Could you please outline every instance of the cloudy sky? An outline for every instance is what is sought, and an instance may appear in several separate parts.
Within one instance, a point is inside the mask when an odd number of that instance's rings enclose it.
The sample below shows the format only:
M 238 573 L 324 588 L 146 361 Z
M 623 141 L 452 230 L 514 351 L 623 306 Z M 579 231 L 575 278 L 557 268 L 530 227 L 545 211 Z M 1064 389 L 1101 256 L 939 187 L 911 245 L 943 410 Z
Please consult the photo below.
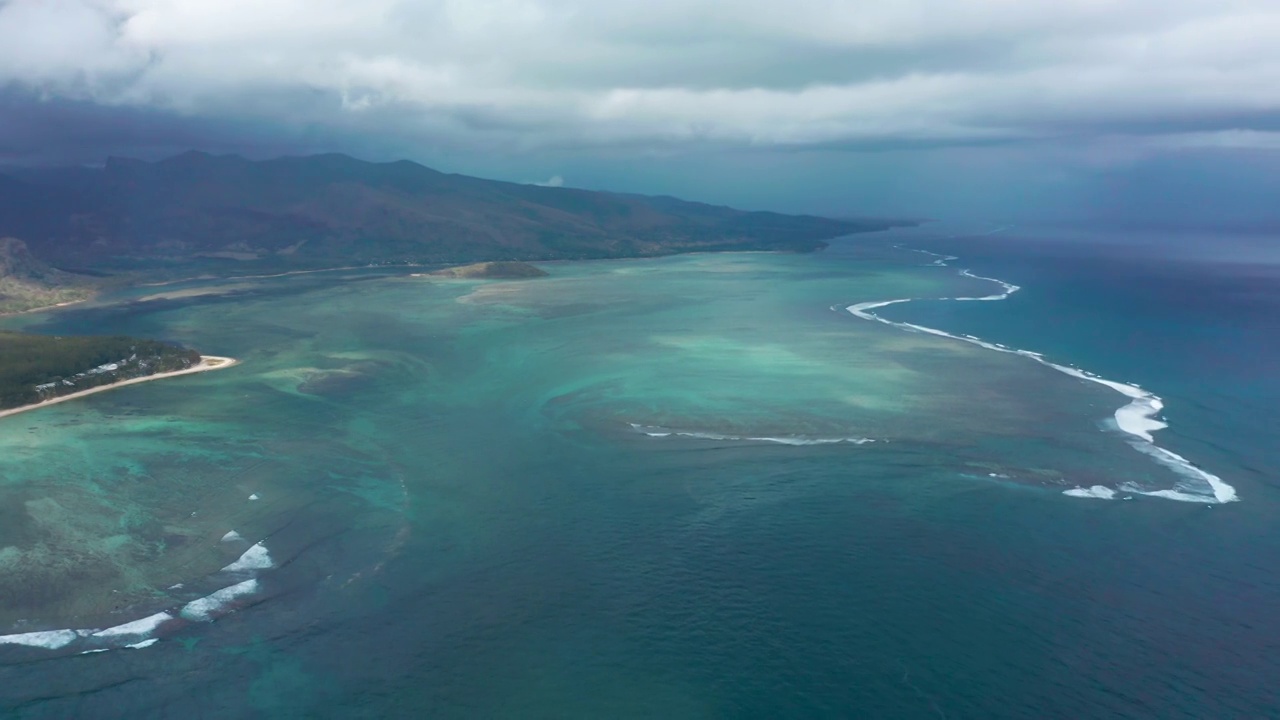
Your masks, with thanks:
M 253 157 L 335 150 L 377 160 L 407 157 L 446 170 L 511 180 L 671 194 L 744 206 L 845 214 L 889 213 L 963 217 L 1138 220 L 1170 217 L 1244 223 L 1280 219 L 1280 102 L 1280 2 L 1273 0 L 468 0 L 0 0 L 0 163 L 99 162 L 109 154 L 157 157 L 192 147 Z

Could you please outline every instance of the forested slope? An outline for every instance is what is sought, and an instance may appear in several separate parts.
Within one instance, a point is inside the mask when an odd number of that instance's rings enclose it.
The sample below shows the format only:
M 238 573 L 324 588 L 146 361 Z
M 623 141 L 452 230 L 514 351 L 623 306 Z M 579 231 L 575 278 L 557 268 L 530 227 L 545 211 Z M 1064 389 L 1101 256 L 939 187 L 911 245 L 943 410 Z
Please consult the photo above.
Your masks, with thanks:
M 120 336 L 99 337 L 95 336 L 62 337 L 0 331 L 0 409 L 16 407 L 123 380 L 192 367 L 201 358 L 198 352 L 163 342 Z

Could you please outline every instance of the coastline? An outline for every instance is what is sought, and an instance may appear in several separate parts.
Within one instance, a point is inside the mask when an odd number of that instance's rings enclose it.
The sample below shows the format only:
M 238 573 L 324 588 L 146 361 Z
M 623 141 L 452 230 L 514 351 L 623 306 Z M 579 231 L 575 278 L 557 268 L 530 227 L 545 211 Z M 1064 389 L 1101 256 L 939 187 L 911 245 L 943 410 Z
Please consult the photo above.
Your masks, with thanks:
M 156 380 L 228 368 L 240 364 L 236 358 L 202 355 L 199 363 L 192 367 L 180 370 L 154 374 L 142 377 L 134 378 L 92 388 L 61 396 L 40 402 L 0 411 L 0 418 L 6 417 L 41 408 L 130 385 Z
M 313 270 L 286 270 L 288 272 L 259 275 L 194 275 L 188 278 L 179 278 L 174 281 L 163 281 L 151 283 L 138 283 L 136 287 L 163 287 L 172 284 L 201 281 L 260 281 L 260 279 L 279 278 L 286 278 L 290 275 L 305 275 L 315 273 L 332 273 L 338 270 L 362 270 L 376 265 L 344 265 L 339 268 L 317 268 Z

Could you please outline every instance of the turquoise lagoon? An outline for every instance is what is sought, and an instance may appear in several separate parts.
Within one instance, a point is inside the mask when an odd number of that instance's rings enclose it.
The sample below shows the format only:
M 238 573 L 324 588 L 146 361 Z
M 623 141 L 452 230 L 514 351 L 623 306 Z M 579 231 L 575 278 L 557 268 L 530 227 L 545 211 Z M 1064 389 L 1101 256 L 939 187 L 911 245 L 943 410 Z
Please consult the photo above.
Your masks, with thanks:
M 552 276 L 534 281 L 445 281 L 378 269 L 187 283 L 131 290 L 87 306 L 9 321 L 37 332 L 116 332 L 170 339 L 243 362 L 227 370 L 132 387 L 0 420 L 0 636 L 0 706 L 18 717 L 214 716 L 223 717 L 1207 717 L 1265 708 L 1276 692 L 1250 681 L 1267 666 L 1242 662 L 1258 642 L 1226 610 L 1239 545 L 1259 536 L 1267 494 L 1224 458 L 1208 468 L 1230 495 L 1159 459 L 1116 426 L 1115 411 L 1131 401 L 1118 390 L 1017 354 L 906 327 L 909 305 L 881 306 L 862 318 L 847 308 L 894 299 L 988 297 L 1003 287 L 884 240 L 850 240 L 815 255 L 725 254 L 546 265 Z M 994 319 L 1015 296 L 972 309 Z

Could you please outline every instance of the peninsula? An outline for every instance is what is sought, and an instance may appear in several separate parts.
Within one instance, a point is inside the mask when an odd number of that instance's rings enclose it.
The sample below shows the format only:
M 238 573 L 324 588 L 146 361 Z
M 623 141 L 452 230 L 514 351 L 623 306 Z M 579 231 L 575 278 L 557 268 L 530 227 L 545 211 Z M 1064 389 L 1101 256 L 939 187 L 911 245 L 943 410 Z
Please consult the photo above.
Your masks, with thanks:
M 120 336 L 104 337 L 64 337 L 0 331 L 0 418 L 131 384 L 230 367 L 238 362 L 231 358 L 201 355 L 195 351 L 172 344 Z

